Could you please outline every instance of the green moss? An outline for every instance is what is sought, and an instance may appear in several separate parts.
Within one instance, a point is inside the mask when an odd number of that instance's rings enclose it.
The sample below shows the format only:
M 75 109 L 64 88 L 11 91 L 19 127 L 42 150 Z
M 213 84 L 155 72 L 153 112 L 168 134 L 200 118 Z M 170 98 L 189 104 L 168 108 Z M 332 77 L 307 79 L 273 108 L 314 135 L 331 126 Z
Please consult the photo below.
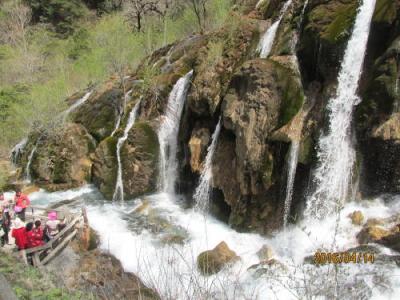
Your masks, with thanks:
M 103 141 L 106 143 L 109 153 L 116 153 L 117 149 L 117 145 L 118 139 L 114 136 L 109 136 Z
M 314 145 L 314 142 L 311 137 L 307 137 L 303 140 L 302 140 L 300 144 L 299 155 L 298 162 L 304 164 L 308 164 L 312 162 Z
M 375 11 L 374 13 L 373 20 L 374 22 L 385 23 L 389 23 L 391 24 L 396 18 L 397 11 L 396 8 L 396 1 L 394 0 L 377 0 L 375 7 Z
M 277 79 L 281 88 L 282 92 L 282 98 L 281 103 L 280 114 L 278 124 L 279 127 L 283 126 L 286 124 L 298 113 L 302 106 L 304 101 L 304 96 L 303 91 L 300 80 L 291 70 L 287 68 L 276 62 L 273 62 L 275 66 L 277 73 Z
M 350 30 L 355 19 L 355 18 L 359 4 L 357 0 L 347 0 L 342 2 L 337 1 L 327 4 L 318 6 L 311 11 L 309 15 L 310 25 L 308 26 L 314 27 L 315 31 L 319 32 L 321 38 L 332 44 L 334 44 L 341 41 L 350 34 Z
M 156 133 L 148 123 L 143 122 L 139 122 L 134 125 L 134 129 L 139 129 L 143 135 L 144 138 L 140 141 L 140 145 L 145 153 L 149 154 L 154 158 L 158 158 L 159 150 L 159 146 L 158 137 Z

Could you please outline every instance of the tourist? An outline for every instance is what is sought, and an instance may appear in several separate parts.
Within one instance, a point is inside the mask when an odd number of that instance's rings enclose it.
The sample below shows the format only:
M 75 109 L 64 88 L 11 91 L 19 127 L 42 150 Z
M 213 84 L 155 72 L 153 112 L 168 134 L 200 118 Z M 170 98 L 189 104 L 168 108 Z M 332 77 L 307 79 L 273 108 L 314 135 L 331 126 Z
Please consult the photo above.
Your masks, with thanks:
M 60 222 L 57 218 L 57 213 L 54 211 L 48 213 L 48 221 L 46 222 L 45 235 L 47 237 L 45 237 L 47 241 L 51 239 L 56 235 L 58 234 L 59 230 L 58 226 L 60 223 Z
M 29 222 L 26 226 L 27 240 L 27 248 L 32 248 L 40 246 L 44 244 L 43 239 L 42 241 L 42 236 L 38 235 L 36 235 L 33 222 Z M 40 228 L 40 223 L 39 226 Z
M 25 195 L 21 193 L 20 189 L 18 189 L 16 190 L 15 201 L 15 205 L 14 210 L 17 216 L 23 221 L 25 221 L 25 214 L 26 208 L 30 205 L 30 201 L 28 197 Z
M 18 250 L 22 250 L 27 248 L 27 237 L 25 225 L 23 221 L 22 221 L 18 218 L 16 218 L 14 222 L 14 227 L 12 230 L 12 236 L 15 240 L 15 244 L 17 245 Z
M 8 201 L 4 199 L 4 194 L 0 192 L 0 222 L 1 224 L 0 229 L 1 235 L 0 233 L 1 245 L 2 246 L 6 245 L 4 244 L 9 244 L 9 234 L 11 222 L 11 217 L 10 215 Z
M 41 221 L 40 220 L 36 220 L 34 224 L 35 226 L 32 231 L 35 239 L 37 241 L 41 241 L 43 245 L 44 244 L 43 241 L 44 236 L 43 235 L 43 230 L 41 225 Z

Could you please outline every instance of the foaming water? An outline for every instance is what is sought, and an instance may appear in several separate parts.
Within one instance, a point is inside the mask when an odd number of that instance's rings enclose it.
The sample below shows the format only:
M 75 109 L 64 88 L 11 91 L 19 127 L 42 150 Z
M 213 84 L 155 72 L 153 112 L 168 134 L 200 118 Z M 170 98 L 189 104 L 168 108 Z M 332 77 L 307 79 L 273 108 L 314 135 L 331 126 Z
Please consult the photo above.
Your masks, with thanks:
M 188 232 L 184 244 L 167 244 L 160 242 L 164 236 L 163 232 L 143 229 L 138 233 L 132 229 L 132 223 L 140 216 L 126 213 L 136 203 L 131 203 L 124 207 L 110 204 L 88 206 L 89 223 L 99 234 L 102 249 L 108 251 L 120 260 L 125 270 L 137 274 L 147 286 L 157 290 L 162 299 L 267 299 L 276 297 L 280 299 L 295 299 L 296 294 L 304 298 L 302 285 L 306 279 L 313 293 L 317 293 L 318 284 L 312 281 L 318 279 L 328 281 L 318 283 L 327 285 L 335 278 L 328 266 L 318 267 L 302 264 L 304 257 L 314 254 L 317 249 L 324 249 L 334 251 L 342 251 L 358 245 L 355 237 L 362 227 L 353 225 L 347 215 L 355 210 L 361 210 L 365 217 L 387 217 L 400 208 L 395 199 L 389 206 L 383 200 L 365 201 L 361 203 L 348 203 L 340 214 L 338 230 L 335 216 L 329 216 L 324 221 L 316 220 L 301 222 L 297 225 L 289 225 L 285 231 L 279 232 L 269 239 L 256 234 L 239 233 L 217 220 L 193 209 L 184 209 L 178 204 L 179 200 L 170 194 L 162 193 L 146 197 L 151 211 L 147 213 L 151 219 L 156 215 L 172 226 L 178 226 Z M 205 277 L 198 272 L 196 262 L 198 254 L 214 247 L 223 240 L 241 259 L 229 268 L 224 269 L 217 274 Z M 340 283 L 351 285 L 352 280 L 362 273 L 366 273 L 363 278 L 364 288 L 374 292 L 375 288 L 368 276 L 377 271 L 371 266 L 363 265 L 339 266 Z M 273 249 L 275 259 L 285 265 L 286 270 L 270 267 L 265 275 L 259 276 L 256 271 L 248 268 L 260 262 L 256 252 L 265 244 Z M 399 277 L 395 276 L 397 268 L 379 266 L 383 272 L 390 274 L 391 285 L 396 288 Z M 371 297 L 377 300 L 383 291 L 375 291 Z M 332 249 L 332 241 L 335 234 L 335 247 Z M 347 299 L 359 299 L 355 297 L 348 295 Z M 364 290 L 357 291 L 358 286 L 354 286 L 358 294 Z M 267 274 L 273 271 L 273 278 Z M 397 293 L 397 290 L 391 291 L 387 293 Z
M 118 165 L 117 174 L 116 184 L 113 197 L 113 201 L 115 201 L 119 200 L 124 201 L 124 188 L 122 176 L 121 149 L 128 137 L 128 135 L 136 120 L 141 101 L 139 99 L 132 110 L 129 115 L 127 124 L 125 128 L 123 136 L 118 139 L 116 150 L 117 162 Z
M 194 72 L 190 70 L 184 77 L 180 78 L 174 86 L 169 96 L 167 107 L 164 115 L 161 120 L 161 124 L 158 132 L 158 136 L 160 147 L 159 178 L 160 182 L 160 190 L 164 192 L 173 193 L 175 192 L 175 186 L 177 175 L 178 162 L 177 162 L 178 138 L 180 121 L 188 90 L 190 86 L 190 81 Z
M 289 0 L 287 1 L 286 1 L 280 12 L 279 18 L 273 23 L 263 35 L 258 45 L 257 50 L 260 54 L 260 58 L 267 58 L 269 55 L 271 51 L 275 38 L 277 30 L 282 19 L 288 8 L 291 4 L 293 0 Z M 261 5 L 262 2 L 260 1 L 257 5 Z
M 292 200 L 294 183 L 296 172 L 298 160 L 299 145 L 299 141 L 292 140 L 289 151 L 288 164 L 288 172 L 286 190 L 286 195 L 284 205 L 284 218 L 283 222 L 284 228 L 286 228 L 290 211 Z
M 308 217 L 323 218 L 329 214 L 334 213 L 343 202 L 348 195 L 350 185 L 353 173 L 353 168 L 355 161 L 355 152 L 353 148 L 351 137 L 351 124 L 353 109 L 360 101 L 357 95 L 358 82 L 360 77 L 364 60 L 369 33 L 370 25 L 375 5 L 375 0 L 364 0 L 358 11 L 353 31 L 347 46 L 338 79 L 337 96 L 329 100 L 327 108 L 329 112 L 329 126 L 327 134 L 321 136 L 319 140 L 317 154 L 319 163 L 314 173 L 314 179 L 315 191 L 307 201 L 305 216 Z
M 209 147 L 208 147 L 203 169 L 201 173 L 199 184 L 196 189 L 194 195 L 195 205 L 196 209 L 205 212 L 208 210 L 209 200 L 211 187 L 211 183 L 213 175 L 212 168 L 213 157 L 216 149 L 221 128 L 221 119 L 220 119 L 212 136 L 212 141 Z

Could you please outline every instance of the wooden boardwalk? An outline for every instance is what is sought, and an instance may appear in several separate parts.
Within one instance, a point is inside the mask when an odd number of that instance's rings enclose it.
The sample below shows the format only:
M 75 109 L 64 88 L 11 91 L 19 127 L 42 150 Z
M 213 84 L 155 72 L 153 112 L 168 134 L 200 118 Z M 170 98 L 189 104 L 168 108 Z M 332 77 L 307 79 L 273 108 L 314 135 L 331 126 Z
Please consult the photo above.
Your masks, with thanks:
M 86 219 L 84 217 L 85 213 L 83 209 L 81 213 L 71 213 L 65 210 L 59 209 L 50 209 L 39 207 L 30 207 L 26 217 L 27 220 L 31 219 L 32 220 L 40 219 L 44 223 L 48 220 L 47 213 L 50 211 L 56 211 L 59 216 L 63 216 L 64 220 L 65 228 L 63 229 L 48 242 L 45 245 L 20 251 L 21 255 L 26 263 L 28 261 L 28 257 L 32 258 L 33 267 L 34 266 L 39 268 L 46 264 L 68 245 L 69 242 L 76 236 L 77 232 L 76 226 Z

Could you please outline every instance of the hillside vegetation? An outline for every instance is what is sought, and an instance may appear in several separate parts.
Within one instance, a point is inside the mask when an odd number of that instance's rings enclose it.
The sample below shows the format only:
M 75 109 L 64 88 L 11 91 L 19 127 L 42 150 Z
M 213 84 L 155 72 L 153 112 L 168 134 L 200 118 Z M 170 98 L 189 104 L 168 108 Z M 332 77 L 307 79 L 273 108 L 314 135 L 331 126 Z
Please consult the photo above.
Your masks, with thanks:
M 127 72 L 141 62 L 143 58 L 162 46 L 196 32 L 203 32 L 220 26 L 225 19 L 231 5 L 230 0 L 195 0 L 191 1 L 175 0 L 86 0 L 45 0 L 5 0 L 0 5 L 0 133 L 0 153 L 4 159 L 12 147 L 32 130 L 50 133 L 61 126 L 61 120 L 55 116 L 67 108 L 66 98 L 87 87 L 103 81 L 113 74 L 122 80 Z

